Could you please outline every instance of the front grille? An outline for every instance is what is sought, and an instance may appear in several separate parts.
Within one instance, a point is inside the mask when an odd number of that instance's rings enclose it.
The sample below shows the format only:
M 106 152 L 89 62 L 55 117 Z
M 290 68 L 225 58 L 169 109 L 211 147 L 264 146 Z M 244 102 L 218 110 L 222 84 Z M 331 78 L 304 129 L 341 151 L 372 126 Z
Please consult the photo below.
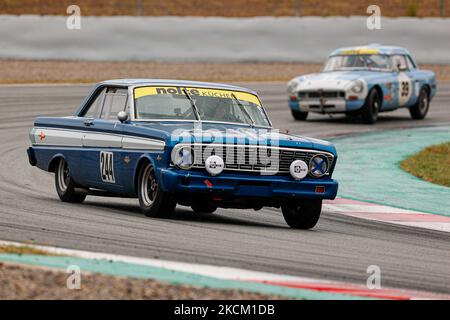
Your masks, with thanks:
M 343 91 L 304 91 L 298 93 L 299 97 L 299 98 L 308 99 L 332 98 L 345 98 L 345 92 Z
M 331 168 L 334 158 L 332 154 L 315 150 L 276 147 L 251 145 L 234 145 L 230 144 L 226 145 L 218 144 L 192 144 L 195 156 L 195 162 L 193 168 L 204 168 L 206 158 L 212 155 L 219 155 L 224 159 L 225 165 L 224 170 L 255 172 L 259 172 L 263 171 L 282 174 L 288 174 L 291 163 L 295 160 L 304 160 L 308 165 L 312 157 L 318 154 L 326 155 Z

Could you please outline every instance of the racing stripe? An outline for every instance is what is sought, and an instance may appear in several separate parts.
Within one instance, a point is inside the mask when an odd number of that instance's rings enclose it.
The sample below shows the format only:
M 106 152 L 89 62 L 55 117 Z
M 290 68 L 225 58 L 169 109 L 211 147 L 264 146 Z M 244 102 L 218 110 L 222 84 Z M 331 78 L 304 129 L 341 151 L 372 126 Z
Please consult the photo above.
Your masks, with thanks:
M 165 146 L 165 142 L 157 139 L 144 138 L 101 132 L 64 129 L 40 127 L 34 127 L 30 133 L 30 139 L 34 147 L 35 146 L 82 147 L 117 148 L 121 148 L 129 150 L 137 149 L 138 150 L 163 150 Z

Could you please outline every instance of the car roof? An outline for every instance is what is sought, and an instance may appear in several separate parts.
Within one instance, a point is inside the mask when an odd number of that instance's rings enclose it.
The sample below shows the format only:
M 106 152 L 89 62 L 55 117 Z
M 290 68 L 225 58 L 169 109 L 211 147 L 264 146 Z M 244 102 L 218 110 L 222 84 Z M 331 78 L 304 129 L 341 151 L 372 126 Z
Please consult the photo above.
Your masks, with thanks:
M 129 86 L 156 86 L 154 85 L 163 86 L 172 86 L 193 87 L 230 90 L 241 91 L 251 93 L 257 95 L 257 93 L 249 89 L 237 86 L 219 83 L 204 82 L 196 81 L 183 80 L 163 79 L 113 79 L 111 80 L 107 80 L 99 83 L 99 85 L 106 85 Z
M 359 46 L 345 47 L 337 49 L 330 54 L 330 56 L 340 55 L 351 54 L 351 52 L 356 52 L 353 54 L 382 54 L 386 55 L 403 54 L 410 55 L 409 51 L 403 47 L 395 46 L 387 46 L 379 44 L 368 44 L 370 45 Z

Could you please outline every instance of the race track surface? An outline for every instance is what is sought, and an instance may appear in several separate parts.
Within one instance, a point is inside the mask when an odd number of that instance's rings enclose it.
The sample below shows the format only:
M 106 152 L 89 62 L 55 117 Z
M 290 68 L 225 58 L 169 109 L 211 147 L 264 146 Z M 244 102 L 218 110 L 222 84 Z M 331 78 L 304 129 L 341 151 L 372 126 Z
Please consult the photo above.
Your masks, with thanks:
M 381 269 L 383 286 L 450 293 L 450 234 L 362 220 L 325 212 L 315 229 L 308 231 L 290 230 L 278 210 L 266 209 L 256 212 L 248 210 L 220 210 L 214 215 L 196 215 L 187 208 L 178 207 L 173 220 L 149 219 L 140 214 L 136 200 L 88 197 L 85 203 L 80 205 L 60 203 L 54 188 L 52 175 L 29 166 L 25 151 L 29 143 L 28 136 L 34 117 L 41 115 L 61 116 L 70 114 L 89 90 L 90 86 L 68 86 L 0 87 L 0 133 L 2 149 L 0 155 L 0 239 L 47 244 L 62 247 L 170 260 L 229 266 L 261 271 L 366 284 L 368 265 L 378 265 Z M 319 137 L 367 131 L 450 123 L 450 83 L 440 84 L 438 95 L 432 103 L 430 114 L 425 121 L 412 121 L 406 109 L 381 116 L 376 126 L 369 126 L 342 117 L 312 116 L 308 122 L 294 122 L 286 105 L 285 84 L 260 83 L 246 85 L 260 92 L 275 126 L 292 132 Z

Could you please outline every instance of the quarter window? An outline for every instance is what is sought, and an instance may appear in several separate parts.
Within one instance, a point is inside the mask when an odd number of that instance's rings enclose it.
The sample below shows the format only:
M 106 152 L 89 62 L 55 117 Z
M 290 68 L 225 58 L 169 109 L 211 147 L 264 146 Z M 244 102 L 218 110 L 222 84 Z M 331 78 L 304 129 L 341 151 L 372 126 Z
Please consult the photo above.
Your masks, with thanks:
M 101 119 L 113 120 L 117 119 L 117 115 L 120 111 L 124 111 L 126 107 L 127 101 L 127 89 L 119 88 L 108 88 L 105 97 L 103 108 L 101 114 Z
M 97 93 L 96 97 L 92 100 L 84 113 L 83 117 L 92 118 L 99 118 L 99 117 L 102 107 L 106 89 L 104 87 L 102 90 Z
M 408 68 L 408 66 L 406 62 L 405 57 L 402 55 L 396 55 L 392 58 L 394 70 L 400 68 L 398 68 L 399 66 L 403 68 Z
M 410 56 L 406 56 L 406 59 L 409 71 L 410 70 L 415 70 L 417 67 L 413 61 L 412 60 Z

